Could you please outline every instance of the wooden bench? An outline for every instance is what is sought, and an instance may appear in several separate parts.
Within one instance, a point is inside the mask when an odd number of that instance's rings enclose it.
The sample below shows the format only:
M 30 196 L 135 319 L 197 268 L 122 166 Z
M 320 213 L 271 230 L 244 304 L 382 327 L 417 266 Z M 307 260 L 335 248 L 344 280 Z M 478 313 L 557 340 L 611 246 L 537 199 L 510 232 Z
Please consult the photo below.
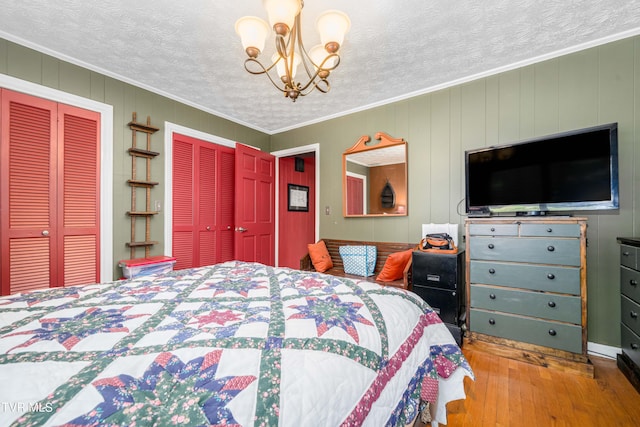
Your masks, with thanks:
M 355 241 L 351 240 L 320 239 L 324 241 L 333 263 L 333 268 L 324 272 L 331 275 L 356 279 L 364 280 L 381 284 L 381 285 L 398 287 L 405 289 L 411 289 L 411 258 L 404 270 L 403 278 L 398 280 L 389 282 L 377 281 L 376 278 L 383 268 L 388 256 L 393 253 L 415 248 L 417 244 L 403 243 Z M 348 274 L 344 272 L 342 259 L 339 252 L 339 247 L 346 245 L 369 245 L 376 246 L 377 250 L 377 259 L 373 276 L 365 277 Z M 315 271 L 315 270 L 308 252 L 300 261 L 300 270 L 307 271 Z

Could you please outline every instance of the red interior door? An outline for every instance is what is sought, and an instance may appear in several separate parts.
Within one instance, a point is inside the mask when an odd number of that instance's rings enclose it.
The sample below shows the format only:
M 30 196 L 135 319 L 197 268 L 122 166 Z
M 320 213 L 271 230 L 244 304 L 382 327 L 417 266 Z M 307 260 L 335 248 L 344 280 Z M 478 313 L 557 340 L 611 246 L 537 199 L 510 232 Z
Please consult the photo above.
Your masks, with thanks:
M 67 286 L 99 282 L 100 236 L 100 199 L 100 115 L 96 112 L 60 104 L 58 108 L 58 153 L 62 155 L 58 157 L 58 212 L 57 219 L 58 237 L 56 253 L 62 254 L 62 268 L 58 269 L 57 284 Z
M 275 265 L 275 159 L 273 155 L 237 143 L 235 153 L 235 169 L 236 173 L 235 182 L 236 201 L 235 222 L 235 258 L 242 261 L 259 262 L 268 265 Z
M 2 260 L 2 295 L 34 289 L 50 287 L 56 274 L 57 256 L 55 249 L 56 234 L 55 219 L 56 213 L 56 176 L 55 161 L 57 157 L 56 146 L 52 141 L 56 134 L 55 102 L 3 90 L 0 93 L 2 100 L 2 135 L 0 139 L 1 184 L 0 195 L 1 246 Z
M 349 175 L 346 177 L 347 183 L 347 214 L 352 215 L 360 215 L 364 214 L 364 210 L 363 206 L 364 200 L 364 181 L 360 178 L 354 177 Z
M 96 282 L 99 278 L 99 114 L 35 97 L 1 89 L 0 178 L 0 250 L 2 254 L 0 265 L 0 292 L 6 294 L 50 287 Z
M 173 134 L 173 244 L 172 253 L 177 259 L 175 269 L 189 268 L 213 264 L 233 259 L 234 173 L 234 152 L 232 148 L 223 146 L 183 135 Z

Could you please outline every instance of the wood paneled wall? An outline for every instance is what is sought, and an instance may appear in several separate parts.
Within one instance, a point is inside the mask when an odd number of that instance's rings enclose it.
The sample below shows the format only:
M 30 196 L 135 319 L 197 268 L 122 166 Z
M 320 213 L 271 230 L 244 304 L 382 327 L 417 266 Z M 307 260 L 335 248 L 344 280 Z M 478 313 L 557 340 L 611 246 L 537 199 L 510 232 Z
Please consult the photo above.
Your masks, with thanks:
M 640 170 L 640 115 L 636 106 L 640 105 L 640 37 L 633 37 L 426 94 L 271 136 L 271 150 L 281 150 L 299 145 L 301 141 L 321 144 L 320 206 L 331 206 L 331 215 L 320 215 L 320 235 L 329 238 L 419 242 L 422 223 L 463 223 L 465 186 L 464 167 L 464 150 L 510 142 L 610 122 L 619 122 L 620 180 L 620 210 L 612 212 L 588 212 L 588 341 L 611 346 L 620 345 L 619 314 L 620 310 L 617 236 L 638 236 L 640 232 Z M 405 138 L 408 143 L 409 208 L 407 217 L 379 218 L 343 218 L 340 188 L 341 155 L 360 135 L 383 131 L 396 138 Z
M 636 172 L 640 161 L 640 119 L 636 106 L 640 105 L 640 37 L 633 37 L 411 98 L 270 136 L 131 85 L 0 39 L 0 72 L 15 77 L 112 105 L 114 109 L 113 153 L 114 157 L 113 191 L 114 195 L 114 260 L 128 258 L 125 242 L 129 239 L 127 226 L 129 158 L 126 150 L 131 141 L 127 124 L 134 110 L 143 117 L 150 114 L 153 124 L 162 124 L 166 121 L 273 151 L 314 143 L 321 144 L 320 201 L 320 235 L 329 238 L 419 242 L 422 223 L 462 223 L 464 218 L 464 151 L 613 121 L 619 122 L 620 154 L 620 211 L 588 214 L 588 277 L 589 341 L 612 346 L 620 344 L 619 319 L 620 310 L 617 236 L 638 236 L 640 232 L 640 172 Z M 409 211 L 408 217 L 342 218 L 341 153 L 363 134 L 374 135 L 378 130 L 408 141 Z M 165 181 L 163 165 L 167 160 L 162 153 L 153 165 L 152 176 L 161 182 Z M 152 234 L 162 239 L 163 212 L 152 226 Z M 162 150 L 163 130 L 154 135 L 154 143 Z M 160 253 L 164 249 L 162 241 L 157 248 Z M 159 192 L 156 197 L 162 202 L 163 195 Z M 114 265 L 114 277 L 120 270 Z M 330 215 L 324 214 L 327 205 Z
M 169 160 L 164 154 L 164 125 L 165 121 L 263 149 L 269 151 L 269 135 L 265 134 L 121 81 L 49 56 L 0 38 L 0 73 L 113 106 L 113 141 L 104 141 L 113 144 L 113 278 L 121 277 L 121 270 L 117 265 L 118 260 L 129 258 L 129 250 L 125 243 L 130 240 L 130 221 L 126 213 L 130 208 L 130 189 L 127 184 L 131 171 L 131 160 L 127 150 L 131 145 L 131 131 L 127 125 L 133 112 L 137 112 L 138 117 L 150 116 L 152 124 L 161 128 L 152 136 L 152 150 L 162 153 L 151 163 L 151 177 L 162 184 L 152 191 L 152 200 L 158 200 L 164 208 L 164 163 Z M 164 209 L 159 214 L 154 216 L 151 227 L 151 238 L 160 242 L 153 247 L 153 255 L 164 254 Z

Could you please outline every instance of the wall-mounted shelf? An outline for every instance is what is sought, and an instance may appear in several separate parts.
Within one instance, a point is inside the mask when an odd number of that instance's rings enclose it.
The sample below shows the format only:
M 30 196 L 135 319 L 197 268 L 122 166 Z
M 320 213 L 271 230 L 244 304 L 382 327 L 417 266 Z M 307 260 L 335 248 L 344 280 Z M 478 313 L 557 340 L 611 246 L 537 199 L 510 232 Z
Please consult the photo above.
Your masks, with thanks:
M 132 121 L 128 123 L 132 133 L 132 147 L 127 150 L 132 158 L 132 167 L 131 178 L 127 182 L 131 188 L 131 210 L 127 212 L 131 219 L 131 241 L 126 244 L 130 249 L 130 258 L 136 258 L 136 248 L 145 248 L 145 258 L 150 257 L 150 248 L 159 242 L 150 240 L 150 222 L 152 217 L 159 212 L 151 210 L 151 189 L 159 183 L 151 180 L 151 166 L 150 161 L 160 154 L 151 150 L 151 135 L 159 130 L 159 128 L 152 126 L 149 116 L 145 124 L 137 122 L 137 115 L 134 111 Z M 136 240 L 136 226 L 139 220 L 144 220 L 145 225 L 144 240 L 140 241 Z M 145 207 L 142 209 L 137 209 L 137 195 L 138 189 L 144 190 Z M 138 158 L 142 159 L 146 172 L 144 179 L 138 179 L 137 175 L 138 163 Z M 142 131 L 146 136 L 146 148 L 137 147 L 137 133 Z

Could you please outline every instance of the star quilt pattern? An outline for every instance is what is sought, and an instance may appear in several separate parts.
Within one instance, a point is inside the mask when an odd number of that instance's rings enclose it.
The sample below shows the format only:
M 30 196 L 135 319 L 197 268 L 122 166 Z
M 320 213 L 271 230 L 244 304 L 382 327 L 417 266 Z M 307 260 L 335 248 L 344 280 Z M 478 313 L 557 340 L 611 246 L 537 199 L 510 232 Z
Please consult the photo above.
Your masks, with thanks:
M 435 405 L 435 422 L 446 422 L 445 402 L 464 396 L 463 379 L 474 374 L 453 338 L 432 309 L 413 293 L 362 281 L 232 260 L 226 263 L 115 282 L 29 292 L 0 298 L 0 426 L 171 426 L 282 426 L 321 425 L 325 426 L 402 425 L 414 419 L 424 401 Z

